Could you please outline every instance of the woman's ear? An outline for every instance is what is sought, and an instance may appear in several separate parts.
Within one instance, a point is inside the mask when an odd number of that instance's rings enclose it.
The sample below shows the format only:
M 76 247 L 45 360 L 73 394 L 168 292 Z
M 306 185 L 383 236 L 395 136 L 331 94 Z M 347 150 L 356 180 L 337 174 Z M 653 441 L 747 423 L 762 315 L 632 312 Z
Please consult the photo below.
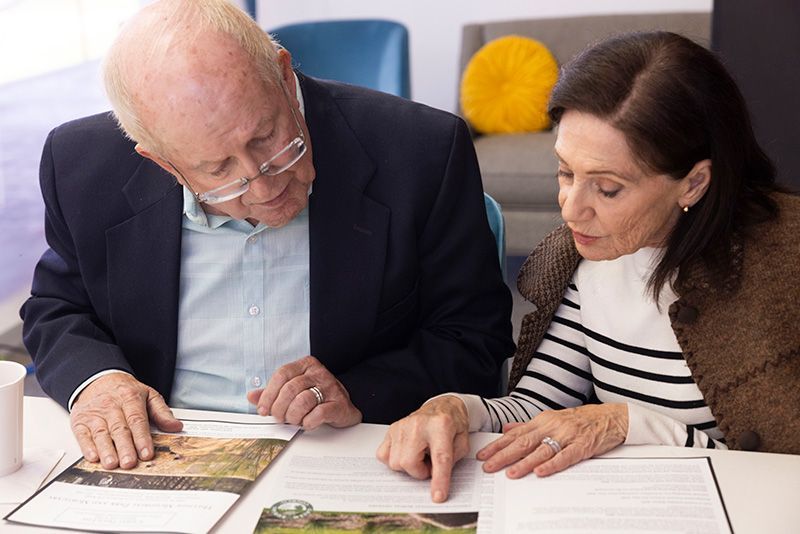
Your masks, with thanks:
M 710 184 L 712 177 L 712 165 L 710 159 L 705 159 L 696 163 L 684 179 L 685 183 L 679 202 L 681 208 L 690 208 L 700 201 L 706 192 Z

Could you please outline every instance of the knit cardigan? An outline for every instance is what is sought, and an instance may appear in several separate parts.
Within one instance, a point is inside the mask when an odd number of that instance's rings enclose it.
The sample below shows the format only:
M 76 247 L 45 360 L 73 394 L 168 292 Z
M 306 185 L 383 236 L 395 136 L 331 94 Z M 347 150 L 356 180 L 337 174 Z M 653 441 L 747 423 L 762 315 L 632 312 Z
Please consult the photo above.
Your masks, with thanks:
M 800 454 L 800 197 L 786 194 L 774 194 L 780 210 L 778 219 L 756 225 L 748 233 L 749 237 L 737 240 L 732 246 L 733 269 L 730 276 L 719 283 L 712 283 L 712 274 L 702 266 L 692 269 L 681 286 L 675 288 L 678 298 L 668 309 L 672 327 L 689 368 L 730 448 Z M 576 249 L 569 229 L 564 225 L 545 237 L 524 263 L 518 277 L 518 287 L 522 295 L 538 308 L 523 319 L 509 384 L 509 392 L 519 382 L 549 326 L 569 282 L 581 258 Z

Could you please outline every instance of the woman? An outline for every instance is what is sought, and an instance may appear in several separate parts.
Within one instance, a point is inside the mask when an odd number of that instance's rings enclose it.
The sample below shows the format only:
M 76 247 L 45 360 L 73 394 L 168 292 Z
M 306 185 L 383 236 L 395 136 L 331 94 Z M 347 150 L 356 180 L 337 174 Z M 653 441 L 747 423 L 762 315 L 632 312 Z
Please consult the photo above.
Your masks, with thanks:
M 755 141 L 745 104 L 734 82 L 712 53 L 676 33 L 655 32 L 623 35 L 591 47 L 565 67 L 550 99 L 549 114 L 559 126 L 555 150 L 558 159 L 559 205 L 566 224 L 545 238 L 524 264 L 517 281 L 522 294 L 538 308 L 524 318 L 510 379 L 511 394 L 499 400 L 450 393 L 430 400 L 417 411 L 391 426 L 376 455 L 387 465 L 421 479 L 432 475 L 432 500 L 446 500 L 452 464 L 468 452 L 468 431 L 505 431 L 503 436 L 477 453 L 489 473 L 508 467 L 507 474 L 514 479 L 532 472 L 544 477 L 624 443 L 746 449 L 800 454 L 800 198 L 778 191 L 772 166 Z

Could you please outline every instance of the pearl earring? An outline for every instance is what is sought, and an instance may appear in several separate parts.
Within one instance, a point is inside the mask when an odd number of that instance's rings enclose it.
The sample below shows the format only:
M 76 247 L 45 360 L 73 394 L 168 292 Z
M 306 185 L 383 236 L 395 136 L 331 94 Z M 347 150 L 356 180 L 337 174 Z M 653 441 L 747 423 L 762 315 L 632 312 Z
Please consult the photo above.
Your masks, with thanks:
M 689 206 L 687 205 L 682 208 L 684 213 L 687 213 L 689 210 Z

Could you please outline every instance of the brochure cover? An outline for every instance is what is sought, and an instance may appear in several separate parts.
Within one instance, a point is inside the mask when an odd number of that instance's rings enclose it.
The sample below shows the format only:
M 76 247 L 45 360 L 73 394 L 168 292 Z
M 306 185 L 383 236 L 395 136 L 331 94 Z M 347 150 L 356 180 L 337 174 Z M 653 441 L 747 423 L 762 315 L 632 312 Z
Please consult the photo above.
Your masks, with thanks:
M 80 460 L 65 470 L 46 486 L 8 515 L 5 520 L 39 526 L 96 531 L 200 533 L 208 532 L 243 493 L 282 451 L 298 431 L 298 427 L 274 423 L 242 423 L 184 420 L 183 432 L 172 434 L 153 432 L 155 455 L 152 460 L 140 462 L 135 468 L 107 470 L 97 463 Z

